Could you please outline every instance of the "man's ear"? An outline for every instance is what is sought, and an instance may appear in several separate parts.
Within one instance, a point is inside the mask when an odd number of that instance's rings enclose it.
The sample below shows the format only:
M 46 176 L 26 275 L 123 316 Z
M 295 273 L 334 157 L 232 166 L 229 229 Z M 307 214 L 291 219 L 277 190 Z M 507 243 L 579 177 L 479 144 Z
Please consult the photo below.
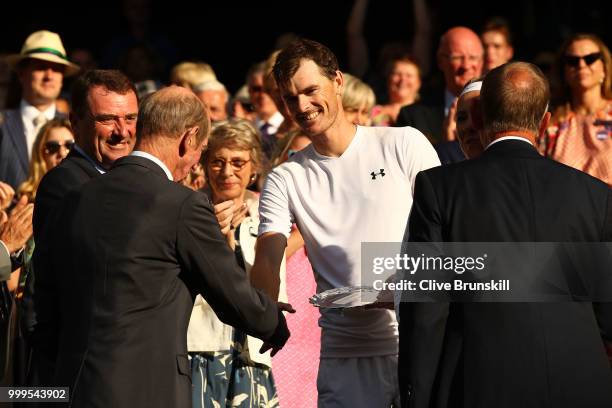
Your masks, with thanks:
M 336 94 L 341 96 L 343 93 L 344 82 L 344 78 L 343 74 L 340 70 L 336 70 L 336 77 L 334 78 L 335 90 Z
M 179 154 L 182 158 L 188 151 L 200 148 L 199 147 L 197 141 L 197 134 L 199 131 L 199 126 L 194 126 L 184 131 L 180 137 L 179 146 Z

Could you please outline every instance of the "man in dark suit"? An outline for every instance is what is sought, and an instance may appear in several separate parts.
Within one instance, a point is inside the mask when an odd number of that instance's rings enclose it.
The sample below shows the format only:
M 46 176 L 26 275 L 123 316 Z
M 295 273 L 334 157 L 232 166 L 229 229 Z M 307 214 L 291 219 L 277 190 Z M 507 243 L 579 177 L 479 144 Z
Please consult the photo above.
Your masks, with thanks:
M 115 160 L 130 153 L 135 143 L 138 106 L 136 91 L 130 80 L 118 70 L 90 70 L 76 79 L 72 89 L 72 104 L 71 121 L 76 141 L 76 145 L 67 157 L 59 165 L 44 176 L 37 191 L 34 213 L 34 235 L 36 246 L 33 260 L 36 277 L 46 275 L 49 262 L 49 245 L 54 242 L 58 228 L 55 223 L 56 211 L 65 198 L 68 192 L 79 188 L 88 181 L 99 176 L 108 170 Z M 48 329 L 48 323 L 35 314 L 36 306 L 32 303 L 46 296 L 54 296 L 56 288 L 52 278 L 45 281 L 51 285 L 47 288 L 31 276 L 28 276 L 22 305 L 23 309 L 22 318 L 23 332 L 30 334 L 38 320 L 38 334 Z M 38 354 L 36 349 L 43 350 L 51 345 L 33 338 L 34 356 L 33 363 L 35 367 L 30 376 L 33 383 L 44 385 L 50 382 L 53 369 L 51 362 L 43 362 L 39 358 L 50 353 Z M 34 298 L 34 288 L 37 292 Z
M 27 178 L 32 146 L 40 128 L 47 120 L 66 116 L 56 110 L 55 102 L 60 93 L 64 76 L 73 75 L 79 71 L 79 67 L 68 61 L 64 47 L 58 34 L 43 30 L 32 33 L 26 40 L 19 54 L 7 56 L 7 62 L 17 73 L 22 91 L 22 97 L 18 108 L 4 111 L 0 115 L 0 181 L 6 182 L 16 190 L 23 181 Z
M 422 100 L 402 108 L 399 113 L 396 126 L 411 126 L 418 129 L 427 136 L 434 145 L 442 164 L 446 164 L 461 161 L 464 157 L 457 143 L 448 132 L 445 120 L 453 108 L 453 103 L 469 80 L 480 76 L 482 71 L 484 51 L 480 40 L 476 33 L 465 27 L 452 27 L 441 37 L 437 53 L 438 66 L 444 75 L 445 90 L 436 90 L 429 93 L 424 93 Z
M 612 376 L 602 340 L 610 340 L 612 333 L 610 304 L 594 304 L 587 302 L 538 303 L 405 303 L 400 304 L 400 375 L 405 407 L 612 407 Z M 481 138 L 486 149 L 479 158 L 418 173 L 415 185 L 415 197 L 407 233 L 411 242 L 612 242 L 612 192 L 606 184 L 581 172 L 541 157 L 534 147 L 536 136 L 546 128 L 551 114 L 546 111 L 549 94 L 548 82 L 538 68 L 528 63 L 510 63 L 491 71 L 484 80 L 481 96 L 484 126 Z
M 107 175 L 93 179 L 65 200 L 60 217 L 65 232 L 57 240 L 50 260 L 57 285 L 56 296 L 38 304 L 49 318 L 53 317 L 55 330 L 47 340 L 56 344 L 54 385 L 70 386 L 72 407 L 191 407 L 190 371 L 186 348 L 187 327 L 195 295 L 201 293 L 222 321 L 248 333 L 264 339 L 274 352 L 283 346 L 289 335 L 285 320 L 275 301 L 250 286 L 247 276 L 241 270 L 219 227 L 211 204 L 203 193 L 190 190 L 176 182 L 182 180 L 199 160 L 210 126 L 205 107 L 191 91 L 180 87 L 168 87 L 145 98 L 141 104 L 138 122 L 138 142 L 133 154 L 118 161 Z M 72 248 L 67 256 L 60 248 Z

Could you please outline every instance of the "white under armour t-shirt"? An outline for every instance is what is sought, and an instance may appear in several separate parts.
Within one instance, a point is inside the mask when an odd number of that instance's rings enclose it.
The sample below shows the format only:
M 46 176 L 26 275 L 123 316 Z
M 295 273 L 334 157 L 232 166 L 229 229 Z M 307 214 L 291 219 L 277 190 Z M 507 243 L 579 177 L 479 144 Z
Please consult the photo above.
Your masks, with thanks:
M 288 161 L 272 170 L 266 179 L 260 199 L 260 216 L 259 235 L 269 232 L 281 233 L 288 238 L 292 224 L 296 223 L 303 237 L 308 255 L 315 274 L 318 292 L 345 286 L 359 286 L 361 282 L 361 242 L 400 242 L 403 237 L 412 203 L 414 181 L 418 172 L 441 164 L 433 147 L 423 134 L 414 128 L 366 127 L 357 126 L 356 134 L 345 152 L 339 157 L 329 157 L 318 154 L 312 144 L 296 154 Z M 322 328 L 321 358 L 365 357 L 397 354 L 397 325 L 393 311 L 380 309 L 339 311 L 322 308 L 319 324 Z

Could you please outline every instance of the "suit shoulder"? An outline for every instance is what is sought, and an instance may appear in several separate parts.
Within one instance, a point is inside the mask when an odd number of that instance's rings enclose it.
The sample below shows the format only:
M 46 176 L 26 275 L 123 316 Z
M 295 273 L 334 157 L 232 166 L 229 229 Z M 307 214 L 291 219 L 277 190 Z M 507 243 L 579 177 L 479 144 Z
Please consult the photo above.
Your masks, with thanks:
M 589 174 L 567 165 L 553 160 L 549 158 L 543 158 L 544 165 L 549 166 L 551 169 L 552 174 L 555 174 L 566 183 L 573 181 L 578 182 L 597 190 L 601 190 L 606 193 L 610 191 L 610 186 L 603 181 Z

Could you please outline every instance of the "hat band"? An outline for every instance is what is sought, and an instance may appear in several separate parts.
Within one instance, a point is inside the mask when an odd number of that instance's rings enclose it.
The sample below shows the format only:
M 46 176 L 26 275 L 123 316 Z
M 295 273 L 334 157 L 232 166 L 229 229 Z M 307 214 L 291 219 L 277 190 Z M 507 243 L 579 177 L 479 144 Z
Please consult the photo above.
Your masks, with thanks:
M 24 54 L 29 55 L 29 54 L 38 53 L 48 53 L 54 55 L 67 61 L 68 60 L 66 56 L 60 52 L 54 49 L 50 48 L 40 47 L 42 48 L 37 48 L 26 51 Z

